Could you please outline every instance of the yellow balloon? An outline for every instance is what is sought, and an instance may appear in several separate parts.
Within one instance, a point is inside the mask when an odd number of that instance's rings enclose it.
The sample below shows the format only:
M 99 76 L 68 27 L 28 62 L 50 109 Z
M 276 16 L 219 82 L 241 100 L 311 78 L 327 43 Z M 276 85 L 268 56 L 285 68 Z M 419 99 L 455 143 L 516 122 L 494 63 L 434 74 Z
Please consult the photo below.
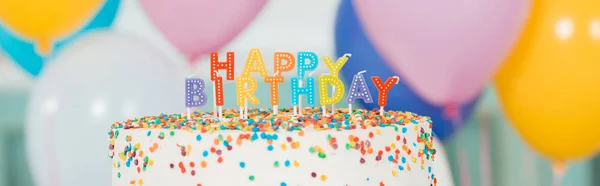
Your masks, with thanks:
M 47 54 L 51 52 L 53 41 L 71 34 L 76 29 L 83 26 L 84 23 L 100 9 L 103 2 L 102 0 L 0 0 L 0 20 L 12 30 L 20 35 L 32 40 L 36 43 L 36 48 L 43 54 Z
M 501 68 L 495 80 L 500 100 L 509 118 L 523 138 L 537 151 L 557 161 L 565 161 L 581 158 L 592 155 L 599 150 L 600 144 L 600 0 L 541 0 L 533 2 L 532 14 L 521 39 L 512 55 Z

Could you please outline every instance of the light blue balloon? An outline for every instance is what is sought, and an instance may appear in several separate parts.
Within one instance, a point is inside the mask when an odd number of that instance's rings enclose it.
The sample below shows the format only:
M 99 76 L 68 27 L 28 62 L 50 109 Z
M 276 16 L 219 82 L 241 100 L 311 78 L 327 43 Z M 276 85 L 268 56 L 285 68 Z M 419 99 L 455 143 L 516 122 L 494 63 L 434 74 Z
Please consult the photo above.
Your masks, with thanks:
M 14 32 L 9 29 L 0 21 L 0 48 L 2 48 L 6 56 L 10 58 L 28 73 L 35 77 L 41 72 L 46 62 L 60 51 L 62 47 L 83 34 L 91 30 L 101 28 L 107 28 L 111 26 L 113 22 L 120 4 L 121 0 L 107 0 L 103 7 L 93 19 L 83 28 L 72 35 L 62 40 L 53 43 L 53 51 L 48 57 L 41 56 L 36 53 L 35 44 L 17 36 Z

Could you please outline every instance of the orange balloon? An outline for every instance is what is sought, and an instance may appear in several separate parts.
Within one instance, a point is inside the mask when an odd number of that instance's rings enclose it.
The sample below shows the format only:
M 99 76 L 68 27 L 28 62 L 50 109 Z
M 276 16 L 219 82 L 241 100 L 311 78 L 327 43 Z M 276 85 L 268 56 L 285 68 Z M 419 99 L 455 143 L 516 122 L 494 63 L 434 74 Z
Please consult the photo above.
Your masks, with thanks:
M 517 130 L 530 145 L 539 152 L 557 161 L 564 161 L 582 158 L 593 155 L 599 150 L 600 144 L 600 0 L 540 0 L 534 1 L 532 14 L 522 37 L 513 54 L 501 68 L 495 80 L 500 100 L 509 118 Z
M 73 33 L 79 27 L 83 26 L 84 23 L 100 9 L 104 1 L 100 0 L 0 0 L 0 20 L 19 35 L 24 36 L 28 39 L 35 41 L 39 53 L 46 54 L 51 52 L 53 40 L 59 39 Z

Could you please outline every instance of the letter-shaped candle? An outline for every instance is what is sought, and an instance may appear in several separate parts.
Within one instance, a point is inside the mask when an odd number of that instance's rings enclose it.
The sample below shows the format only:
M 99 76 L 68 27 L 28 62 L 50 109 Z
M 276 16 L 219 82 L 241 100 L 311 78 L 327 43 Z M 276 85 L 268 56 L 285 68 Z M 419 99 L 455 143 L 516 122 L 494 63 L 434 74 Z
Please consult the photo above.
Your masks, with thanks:
M 207 96 L 205 92 L 204 91 L 205 85 L 203 80 L 199 78 L 190 78 L 186 79 L 186 105 L 188 114 L 187 115 L 188 119 L 190 119 L 190 108 L 193 107 L 200 107 L 204 106 L 207 102 Z
M 250 76 L 252 72 L 257 72 L 263 77 L 267 77 L 268 75 L 262 56 L 259 49 L 251 49 L 251 50 L 248 56 L 244 69 L 242 73 L 242 76 Z
M 293 106 L 298 106 L 300 103 L 300 95 L 304 94 L 305 95 L 307 96 L 307 100 L 308 104 L 314 104 L 314 78 L 312 77 L 308 77 L 306 82 L 306 86 L 301 88 L 299 82 L 301 81 L 297 78 L 292 78 L 292 88 L 291 86 L 292 92 L 292 102 Z
M 216 52 L 211 53 L 211 59 L 210 63 L 211 69 L 211 80 L 214 80 L 219 76 L 215 73 L 218 73 L 218 70 L 226 70 L 226 79 L 229 80 L 234 80 L 234 52 L 230 51 L 227 54 L 226 62 L 219 62 L 218 59 L 218 53 Z
M 355 99 L 362 99 L 366 103 L 372 103 L 373 101 L 372 97 L 368 88 L 367 87 L 366 81 L 363 75 L 361 75 L 367 71 L 363 70 L 354 75 L 349 91 L 347 98 L 347 102 L 349 107 L 349 113 L 352 113 L 352 104 Z
M 276 52 L 274 55 L 274 72 L 279 72 L 279 73 L 292 71 L 294 67 L 295 67 L 296 63 L 295 59 L 293 55 L 293 54 L 285 52 Z M 283 64 L 283 60 L 287 61 L 285 62 L 287 63 Z
M 297 73 L 298 83 L 297 81 L 298 88 L 303 87 L 304 87 L 303 82 L 303 80 L 307 71 L 311 71 L 316 70 L 316 69 L 318 65 L 318 59 L 317 55 L 313 52 L 299 52 L 298 55 L 298 62 L 297 67 L 298 65 Z M 302 111 L 302 98 L 298 96 L 298 101 L 297 99 L 298 104 L 294 106 L 294 112 L 295 114 L 297 109 L 301 115 Z M 308 58 L 309 62 L 307 64 L 306 61 Z
M 257 82 L 255 78 L 248 76 L 240 76 L 236 78 L 237 96 L 237 103 L 239 107 L 240 105 L 240 114 L 242 118 L 246 118 L 248 116 L 247 113 L 247 101 L 248 101 L 253 104 L 260 104 L 260 102 L 254 95 L 255 90 L 256 92 L 257 86 Z
M 317 55 L 313 52 L 299 52 L 298 55 L 298 62 L 297 67 L 298 65 L 297 72 L 297 76 L 300 80 L 304 79 L 306 71 L 312 71 L 316 69 L 318 65 L 318 60 Z M 308 58 L 309 62 L 307 64 L 306 61 Z
M 371 78 L 372 80 L 379 92 L 378 99 L 378 104 L 380 107 L 380 115 L 383 115 L 384 111 L 384 107 L 387 105 L 388 95 L 389 90 L 391 89 L 393 85 L 397 84 L 399 80 L 398 76 L 389 77 L 383 84 L 381 78 L 378 76 L 372 76 Z
M 284 77 L 280 75 L 278 70 L 277 73 L 272 76 L 270 76 L 265 78 L 265 82 L 270 84 L 271 104 L 273 107 L 273 114 L 277 114 L 278 101 L 279 93 L 278 91 L 279 87 L 279 83 L 285 82 L 284 81 Z
M 226 70 L 226 80 L 234 80 L 234 62 L 235 56 L 233 51 L 229 51 L 226 55 L 226 62 L 219 62 L 218 53 L 216 52 L 211 53 L 210 62 L 211 75 L 211 79 L 214 83 L 214 91 L 215 101 L 214 106 L 219 108 L 221 111 L 224 104 L 223 87 L 222 83 L 223 79 L 218 73 L 219 70 Z M 215 116 L 217 115 L 217 111 L 214 107 L 214 111 Z M 222 114 L 219 110 L 219 116 L 222 116 Z
M 332 112 L 335 112 L 333 106 L 336 103 L 342 100 L 344 92 L 344 86 L 342 82 L 339 78 L 331 76 L 332 75 L 323 75 L 319 77 L 320 97 L 320 102 L 322 106 L 322 109 L 323 115 L 326 115 L 326 105 L 332 104 Z M 333 93 L 332 97 L 329 97 L 328 84 L 331 84 Z M 337 88 L 342 91 L 335 91 L 335 88 Z
M 344 86 L 341 80 L 338 78 L 331 75 L 324 75 L 319 77 L 320 99 L 320 101 L 321 105 L 326 106 L 324 105 L 334 104 L 342 100 L 344 91 L 338 91 L 334 92 L 333 96 L 329 98 L 328 84 L 330 84 L 340 90 L 344 90 Z
M 349 57 L 352 55 L 350 54 L 344 54 L 342 57 L 338 58 L 338 60 L 334 63 L 331 58 L 327 57 L 324 58 L 324 61 L 329 70 L 330 70 L 331 76 L 338 78 L 338 76 L 339 72 L 348 60 L 348 56 Z

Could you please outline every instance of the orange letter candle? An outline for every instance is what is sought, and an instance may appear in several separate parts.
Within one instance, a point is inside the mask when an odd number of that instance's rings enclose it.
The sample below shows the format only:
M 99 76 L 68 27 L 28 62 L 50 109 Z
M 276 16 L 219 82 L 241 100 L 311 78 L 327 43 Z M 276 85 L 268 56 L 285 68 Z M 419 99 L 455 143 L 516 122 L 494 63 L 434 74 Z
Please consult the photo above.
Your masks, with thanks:
M 380 107 L 380 115 L 383 115 L 384 111 L 384 106 L 388 105 L 387 104 L 387 96 L 389 91 L 393 85 L 398 83 L 399 79 L 399 77 L 397 76 L 389 77 L 383 84 L 381 78 L 377 76 L 372 76 L 371 78 L 379 92 L 378 99 L 378 104 Z

